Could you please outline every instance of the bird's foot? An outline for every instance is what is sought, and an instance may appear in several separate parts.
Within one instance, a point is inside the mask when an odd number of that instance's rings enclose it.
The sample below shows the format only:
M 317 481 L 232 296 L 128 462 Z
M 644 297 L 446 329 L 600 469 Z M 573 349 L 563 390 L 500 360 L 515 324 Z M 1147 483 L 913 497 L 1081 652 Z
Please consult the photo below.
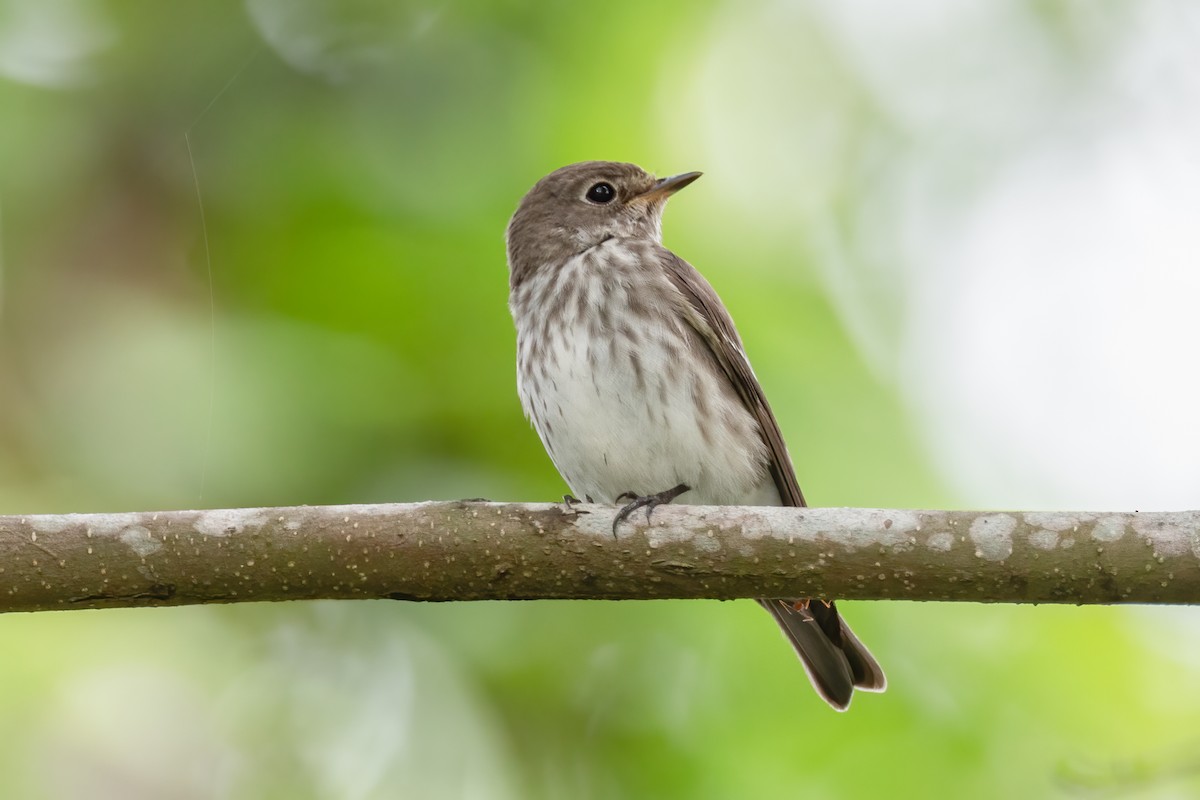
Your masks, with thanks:
M 563 502 L 567 513 L 572 514 L 586 514 L 591 512 L 575 509 L 574 506 L 584 503 L 569 493 L 563 495 Z M 586 496 L 586 502 L 591 503 L 592 501 L 591 496 Z
M 649 522 L 654 509 L 660 505 L 669 503 L 680 495 L 690 490 L 689 486 L 685 484 L 680 484 L 672 488 L 653 495 L 641 496 L 637 495 L 632 492 L 625 492 L 617 497 L 617 502 L 627 498 L 632 501 L 622 507 L 614 518 L 612 528 L 614 537 L 616 537 L 619 524 L 627 519 L 631 513 L 639 508 L 645 507 L 647 523 Z

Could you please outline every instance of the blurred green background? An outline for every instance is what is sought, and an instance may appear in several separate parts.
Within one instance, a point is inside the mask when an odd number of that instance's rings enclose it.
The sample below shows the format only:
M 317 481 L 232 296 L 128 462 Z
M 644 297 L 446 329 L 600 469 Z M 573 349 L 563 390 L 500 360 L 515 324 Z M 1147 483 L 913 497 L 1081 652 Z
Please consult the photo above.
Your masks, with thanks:
M 983 417 L 949 436 L 936 420 L 957 401 L 911 391 L 938 359 L 903 333 L 917 316 L 945 342 L 953 290 L 931 311 L 910 299 L 923 278 L 897 220 L 909 216 L 920 193 L 925 231 L 955 229 L 958 209 L 1052 129 L 1087 139 L 1107 124 L 1104 114 L 1049 114 L 1069 97 L 1104 98 L 1117 53 L 1150 25 L 1129 3 L 1096 7 L 1058 0 L 982 4 L 968 16 L 941 3 L 609 3 L 153 2 L 0 0 L 0 512 L 12 514 L 449 499 L 552 500 L 566 491 L 518 407 L 503 239 L 509 213 L 537 177 L 578 159 L 630 160 L 662 175 L 699 168 L 706 177 L 671 202 L 664 241 L 708 275 L 737 319 L 813 504 L 900 507 L 1109 505 L 1111 495 L 1041 492 L 1061 470 L 1051 465 L 1030 494 L 1011 482 L 965 484 L 946 440 L 992 465 Z M 292 604 L 3 616 L 0 630 L 0 796 L 19 798 L 566 798 L 1195 796 L 1200 663 L 1190 610 L 845 603 L 844 611 L 887 669 L 892 687 L 837 716 L 818 701 L 774 626 L 751 602 L 380 604 Z M 913 90 L 880 91 L 882 73 Z M 1038 385 L 1045 406 L 1072 405 Z

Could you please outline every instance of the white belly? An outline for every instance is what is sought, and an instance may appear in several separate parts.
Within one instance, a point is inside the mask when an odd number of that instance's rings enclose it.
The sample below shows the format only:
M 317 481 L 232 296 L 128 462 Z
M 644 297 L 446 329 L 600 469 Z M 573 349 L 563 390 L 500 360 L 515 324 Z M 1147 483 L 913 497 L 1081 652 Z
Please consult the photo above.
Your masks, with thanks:
M 779 504 L 779 496 L 766 468 L 766 450 L 755 422 L 694 332 L 671 309 L 668 292 L 675 291 L 666 278 L 653 273 L 599 272 L 591 250 L 562 269 L 565 275 L 537 276 L 530 282 L 529 295 L 513 302 L 532 302 L 534 307 L 552 307 L 532 300 L 541 292 L 555 292 L 558 314 L 534 316 L 513 312 L 518 322 L 518 386 L 521 402 L 562 477 L 577 497 L 612 503 L 621 493 L 654 494 L 685 483 L 692 489 L 678 500 L 690 504 Z M 550 344 L 533 347 L 537 335 Z M 631 304 L 630 293 L 637 291 L 639 300 Z M 658 304 L 646 298 L 664 298 Z

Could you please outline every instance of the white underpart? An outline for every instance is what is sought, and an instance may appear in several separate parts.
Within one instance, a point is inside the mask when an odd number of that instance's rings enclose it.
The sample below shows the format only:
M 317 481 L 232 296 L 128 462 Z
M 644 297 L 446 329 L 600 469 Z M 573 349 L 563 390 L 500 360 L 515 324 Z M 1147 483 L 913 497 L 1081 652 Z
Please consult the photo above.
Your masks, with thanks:
M 668 278 L 658 271 L 634 269 L 638 243 L 614 238 L 573 258 L 559 270 L 542 269 L 516 292 L 512 301 L 518 332 L 518 389 L 523 406 L 560 474 L 577 497 L 612 503 L 621 493 L 654 494 L 685 483 L 692 489 L 678 500 L 686 503 L 778 505 L 779 497 L 765 466 L 765 451 L 756 424 L 710 361 L 687 358 L 687 342 L 696 338 L 669 304 L 678 295 Z M 531 338 L 553 306 L 564 307 L 560 323 L 537 362 L 531 357 Z M 639 320 L 636 345 L 621 329 L 635 295 L 647 312 Z M 602 330 L 587 321 L 606 307 L 611 326 Z M 588 313 L 581 319 L 577 295 L 583 292 Z M 534 316 L 525 308 L 543 309 Z M 695 393 L 703 393 L 703 402 L 697 403 Z M 544 375 L 535 363 L 547 365 Z

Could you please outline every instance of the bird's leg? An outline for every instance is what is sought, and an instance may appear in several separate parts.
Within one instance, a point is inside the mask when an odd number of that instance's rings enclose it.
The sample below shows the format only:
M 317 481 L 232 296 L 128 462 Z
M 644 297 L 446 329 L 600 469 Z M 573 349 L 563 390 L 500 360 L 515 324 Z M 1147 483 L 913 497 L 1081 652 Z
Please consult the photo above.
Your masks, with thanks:
M 647 522 L 650 521 L 651 513 L 657 506 L 671 502 L 680 495 L 690 490 L 691 487 L 685 484 L 680 484 L 672 488 L 653 495 L 639 496 L 631 492 L 625 492 L 617 497 L 617 502 L 627 498 L 632 501 L 622 507 L 614 518 L 612 528 L 615 537 L 620 523 L 626 519 L 634 511 L 645 506 Z

